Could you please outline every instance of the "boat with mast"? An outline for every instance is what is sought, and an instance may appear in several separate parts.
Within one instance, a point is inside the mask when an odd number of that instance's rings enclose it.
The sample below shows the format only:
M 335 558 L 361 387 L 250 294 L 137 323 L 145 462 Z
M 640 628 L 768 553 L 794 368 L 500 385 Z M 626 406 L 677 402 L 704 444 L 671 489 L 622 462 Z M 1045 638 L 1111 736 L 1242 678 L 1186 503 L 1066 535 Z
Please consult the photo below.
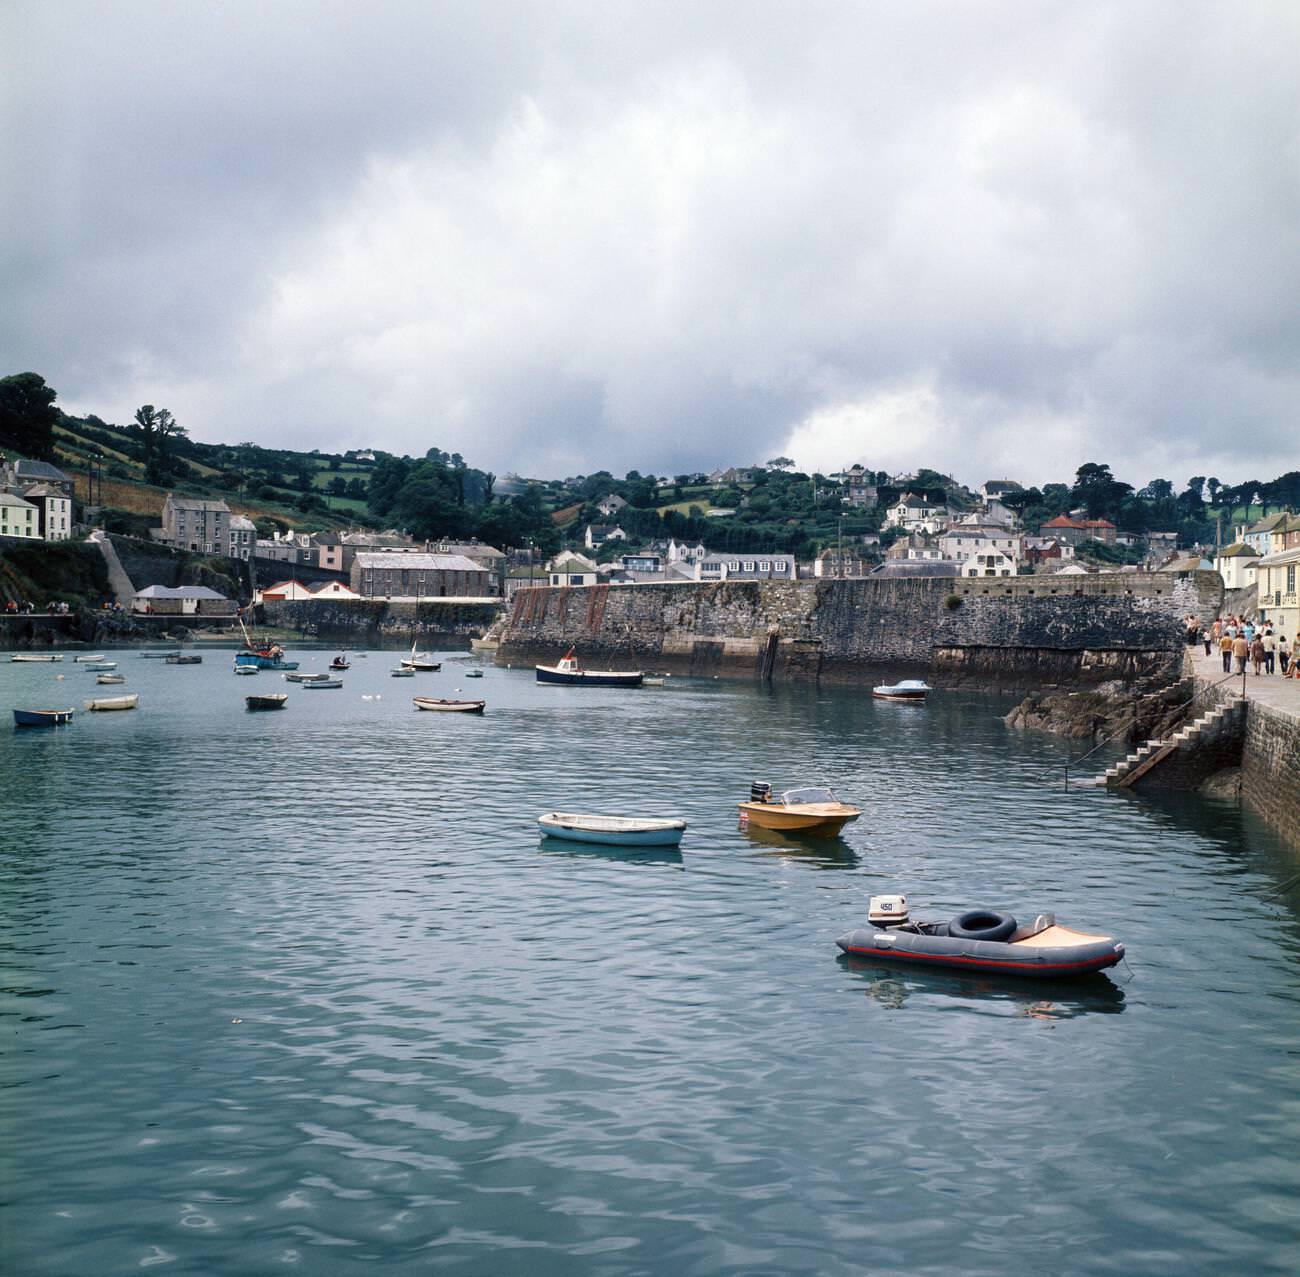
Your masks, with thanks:
M 298 669 L 298 661 L 284 661 L 284 649 L 277 644 L 271 643 L 257 643 L 245 625 L 242 613 L 237 618 L 244 638 L 245 650 L 235 653 L 235 665 L 248 665 L 263 669 L 294 670 Z

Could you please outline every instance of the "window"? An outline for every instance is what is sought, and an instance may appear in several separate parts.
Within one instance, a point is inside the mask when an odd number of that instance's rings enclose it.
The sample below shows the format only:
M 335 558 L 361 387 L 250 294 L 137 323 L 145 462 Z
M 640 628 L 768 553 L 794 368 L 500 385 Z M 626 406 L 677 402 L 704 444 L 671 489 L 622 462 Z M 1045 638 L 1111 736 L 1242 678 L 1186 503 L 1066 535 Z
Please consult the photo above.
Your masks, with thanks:
M 772 566 L 770 562 L 766 561 L 760 561 L 758 565 L 758 569 L 763 572 L 767 572 L 770 571 Z
M 741 568 L 741 562 L 733 560 L 728 562 L 728 568 L 732 571 L 739 571 Z
M 755 569 L 755 561 L 745 561 L 744 566 L 744 571 L 749 572 L 753 572 Z

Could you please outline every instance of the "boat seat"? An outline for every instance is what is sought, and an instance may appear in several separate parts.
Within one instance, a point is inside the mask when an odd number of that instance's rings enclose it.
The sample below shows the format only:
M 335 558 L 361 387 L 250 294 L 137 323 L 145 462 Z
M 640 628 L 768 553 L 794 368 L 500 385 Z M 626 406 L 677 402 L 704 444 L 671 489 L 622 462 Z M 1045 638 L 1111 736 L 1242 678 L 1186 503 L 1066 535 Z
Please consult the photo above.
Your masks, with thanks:
M 1008 938 L 1008 943 L 1014 943 L 1028 939 L 1056 925 L 1055 915 L 1051 913 L 1040 913 L 1030 923 L 1020 926 L 1014 934 Z

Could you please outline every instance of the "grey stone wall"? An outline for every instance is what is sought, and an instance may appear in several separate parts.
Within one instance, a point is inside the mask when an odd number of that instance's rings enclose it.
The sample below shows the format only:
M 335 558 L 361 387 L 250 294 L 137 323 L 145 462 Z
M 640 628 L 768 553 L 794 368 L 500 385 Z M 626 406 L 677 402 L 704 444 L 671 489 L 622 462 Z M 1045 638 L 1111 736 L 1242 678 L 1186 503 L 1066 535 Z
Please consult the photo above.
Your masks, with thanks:
M 1300 850 L 1300 719 L 1251 700 L 1248 710 L 1242 766 L 1242 791 L 1244 800 L 1294 847 Z
M 1141 677 L 1167 671 L 1175 677 L 1183 640 L 1182 615 L 1213 616 L 1221 604 L 1222 586 L 1217 573 L 1121 574 L 1083 578 L 1029 578 L 950 580 L 926 578 L 748 582 L 520 590 L 510 602 L 499 660 L 526 660 L 576 645 L 587 660 L 621 657 L 697 673 L 855 680 L 890 670 L 927 670 L 948 682 L 970 677 L 1009 686 L 1038 686 L 1045 682 Z
M 408 645 L 414 636 L 421 644 L 450 642 L 465 644 L 485 631 L 500 612 L 496 604 L 443 602 L 395 603 L 372 600 L 340 600 L 313 602 L 271 602 L 261 606 L 267 624 L 297 630 L 325 641 L 336 641 L 354 646 L 365 644 Z

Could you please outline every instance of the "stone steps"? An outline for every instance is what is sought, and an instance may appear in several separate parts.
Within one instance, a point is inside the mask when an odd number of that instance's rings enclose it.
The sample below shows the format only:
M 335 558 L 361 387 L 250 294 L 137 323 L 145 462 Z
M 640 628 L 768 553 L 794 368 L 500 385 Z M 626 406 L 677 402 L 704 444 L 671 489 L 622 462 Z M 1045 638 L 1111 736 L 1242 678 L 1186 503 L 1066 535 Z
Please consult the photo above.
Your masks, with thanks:
M 1165 739 L 1147 742 L 1118 763 L 1106 769 L 1099 782 L 1109 786 L 1120 786 L 1139 769 L 1147 770 L 1159 762 L 1154 756 L 1164 751 L 1168 753 L 1196 740 L 1209 728 L 1228 716 L 1239 712 L 1245 707 L 1245 700 L 1236 698 L 1203 714 Z

